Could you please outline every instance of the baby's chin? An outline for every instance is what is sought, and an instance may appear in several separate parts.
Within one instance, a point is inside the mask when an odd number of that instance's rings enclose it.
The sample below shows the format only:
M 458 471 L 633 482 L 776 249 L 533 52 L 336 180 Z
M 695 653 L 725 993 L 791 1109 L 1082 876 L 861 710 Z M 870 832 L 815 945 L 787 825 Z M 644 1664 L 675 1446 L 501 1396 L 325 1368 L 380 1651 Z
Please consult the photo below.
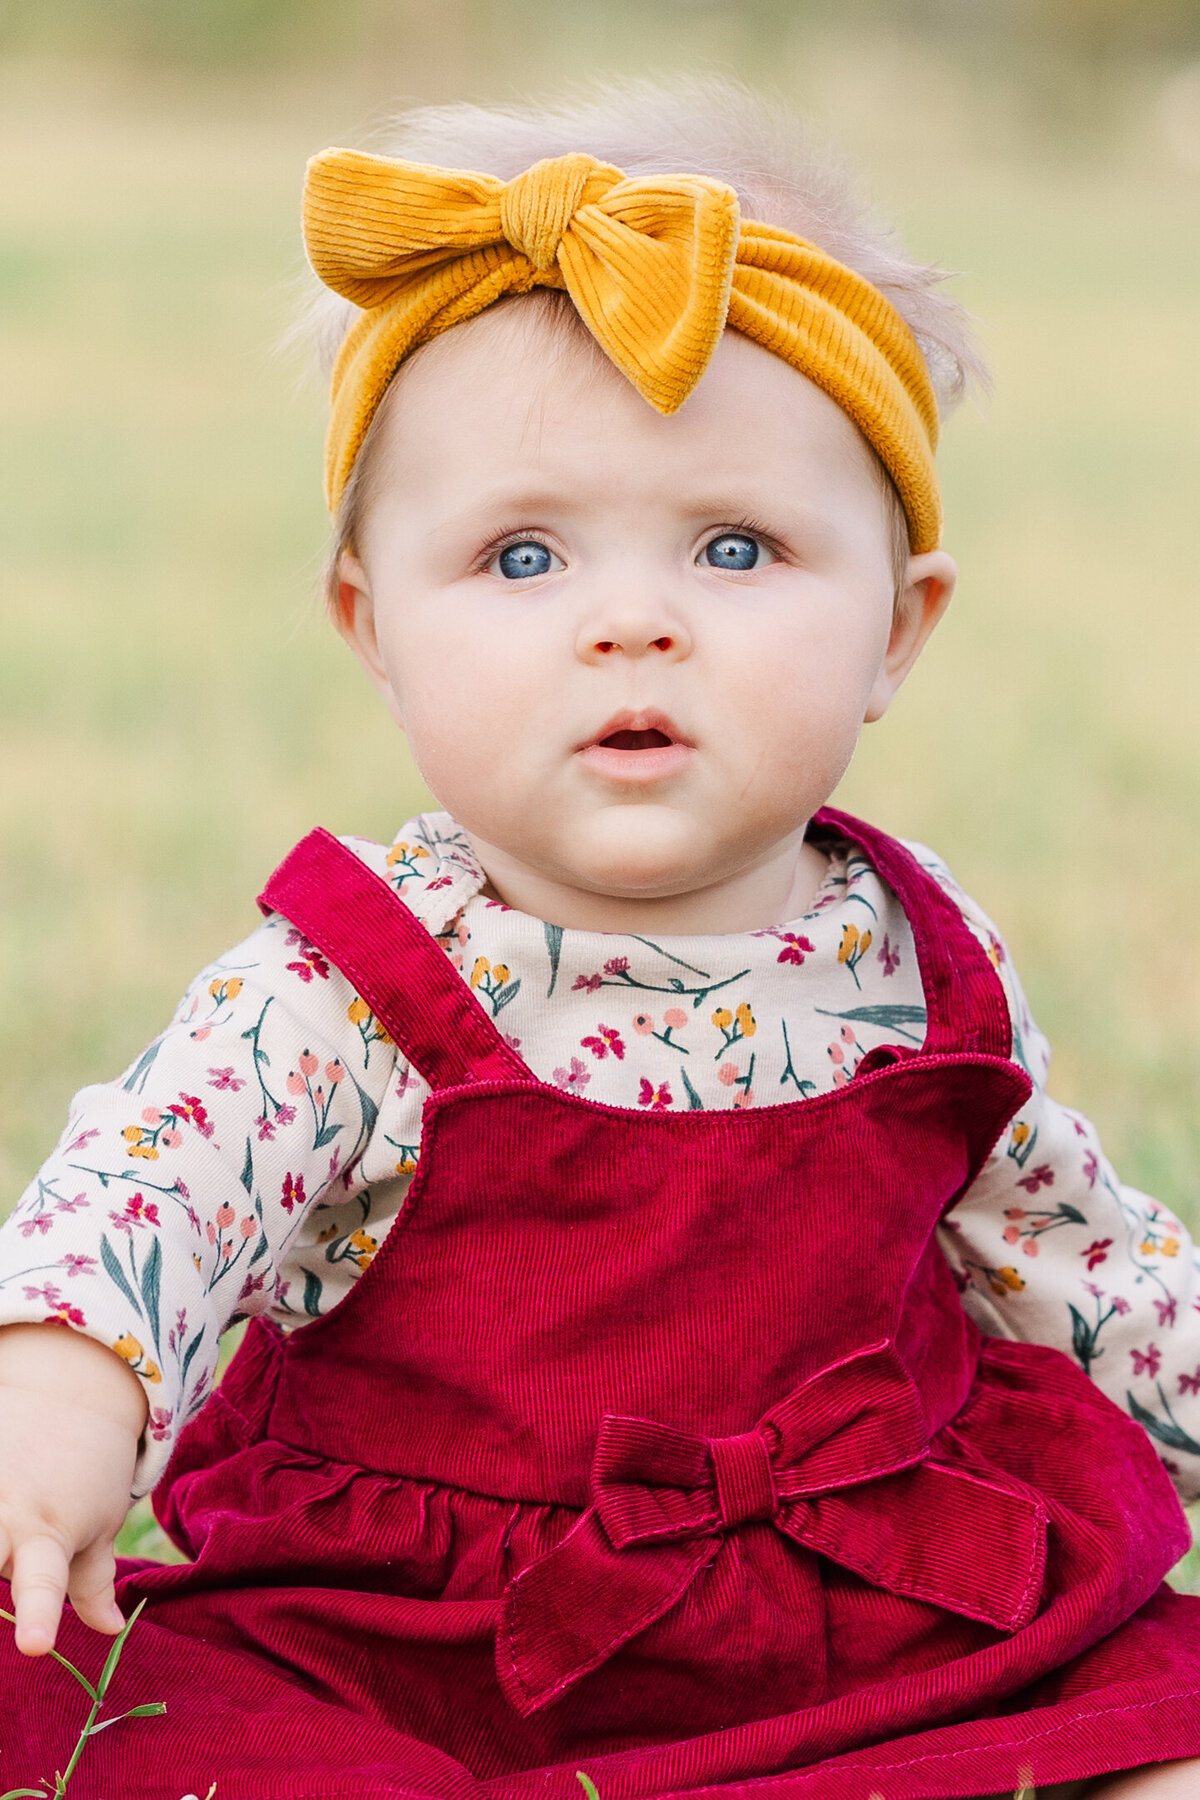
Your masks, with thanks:
M 643 805 L 607 808 L 580 822 L 547 860 L 547 874 L 580 890 L 617 899 L 640 900 L 668 899 L 693 893 L 722 878 L 721 857 L 709 830 L 670 806 Z

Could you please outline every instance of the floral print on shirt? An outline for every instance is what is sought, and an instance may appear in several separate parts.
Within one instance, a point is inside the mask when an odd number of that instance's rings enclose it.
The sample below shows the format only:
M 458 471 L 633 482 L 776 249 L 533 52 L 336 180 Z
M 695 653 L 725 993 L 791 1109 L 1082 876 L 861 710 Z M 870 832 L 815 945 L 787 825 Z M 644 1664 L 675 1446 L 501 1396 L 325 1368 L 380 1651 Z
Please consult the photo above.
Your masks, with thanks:
M 0 1232 L 0 1322 L 54 1319 L 107 1343 L 144 1380 L 151 1408 L 136 1490 L 154 1485 L 179 1429 L 211 1392 L 221 1332 L 236 1319 L 265 1312 L 289 1330 L 333 1309 L 372 1263 L 402 1207 L 419 1158 L 425 1083 L 341 972 L 287 920 L 272 914 L 247 940 L 196 977 L 167 1029 L 118 1080 L 81 1091 L 61 1140 Z M 741 1108 L 800 1101 L 849 1083 L 863 1057 L 880 1043 L 922 1044 L 926 1017 L 913 940 L 900 904 L 857 847 L 827 840 L 828 871 L 805 917 L 748 934 L 682 938 L 563 931 L 490 899 L 464 833 L 444 813 L 411 820 L 391 847 L 346 840 L 419 917 L 511 1046 L 547 1084 L 632 1110 Z M 1088 1122 L 1046 1096 L 1047 1046 L 1032 1020 L 1000 937 L 930 851 L 911 846 L 989 953 L 1010 1002 L 1015 1058 L 1033 1078 L 1033 1093 L 939 1233 L 966 1309 L 986 1333 L 1040 1341 L 1065 1351 L 1148 1431 L 1185 1497 L 1200 1492 L 1200 1305 L 1193 1247 L 1180 1222 L 1156 1202 L 1118 1183 Z

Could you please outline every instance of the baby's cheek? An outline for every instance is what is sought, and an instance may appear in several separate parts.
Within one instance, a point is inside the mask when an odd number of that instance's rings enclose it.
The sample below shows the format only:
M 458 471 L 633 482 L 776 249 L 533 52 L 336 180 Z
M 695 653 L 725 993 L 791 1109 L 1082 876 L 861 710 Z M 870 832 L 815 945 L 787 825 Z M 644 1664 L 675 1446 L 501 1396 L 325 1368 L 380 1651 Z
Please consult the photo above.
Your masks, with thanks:
M 760 741 L 761 757 L 756 768 L 753 790 L 762 806 L 773 804 L 789 811 L 798 808 L 806 817 L 828 801 L 853 758 L 861 729 L 861 713 L 847 707 L 828 704 L 828 697 L 802 690 L 788 695 L 777 708 L 765 708 Z
M 502 703 L 503 697 L 485 682 L 470 679 L 442 685 L 413 708 L 408 733 L 412 754 L 422 778 L 442 807 L 469 829 L 486 835 L 502 828 L 502 821 L 538 804 L 537 786 L 530 768 L 530 732 L 519 708 L 514 710 Z
M 436 715 L 421 713 L 406 728 L 413 758 L 424 781 L 445 809 L 457 815 L 459 808 L 459 796 L 478 787 L 481 769 L 480 753 L 476 738 L 476 727 L 469 717 L 446 711 Z

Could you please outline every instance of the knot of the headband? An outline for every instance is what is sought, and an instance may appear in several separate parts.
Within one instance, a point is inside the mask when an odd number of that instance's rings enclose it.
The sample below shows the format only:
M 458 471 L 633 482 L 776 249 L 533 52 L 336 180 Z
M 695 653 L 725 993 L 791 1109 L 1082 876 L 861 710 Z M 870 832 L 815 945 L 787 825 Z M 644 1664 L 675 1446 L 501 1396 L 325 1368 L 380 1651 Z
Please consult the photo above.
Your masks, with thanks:
M 622 179 L 621 173 L 580 152 L 559 157 L 541 160 L 506 185 L 500 197 L 500 221 L 504 237 L 512 247 L 525 255 L 538 273 L 548 272 L 555 263 L 561 241 L 594 177 L 598 174 L 608 178 L 604 185 L 610 189 Z
M 913 550 L 932 549 L 940 536 L 940 503 L 933 457 L 939 421 L 928 369 L 910 328 L 880 290 L 809 242 L 769 225 L 741 221 L 736 192 L 720 180 L 689 173 L 631 177 L 583 152 L 545 159 L 507 183 L 489 175 L 330 149 L 309 163 L 304 202 L 305 245 L 319 278 L 363 311 L 347 334 L 335 363 L 326 466 L 327 499 L 337 508 L 369 425 L 396 368 L 417 347 L 506 297 L 543 286 L 565 289 L 584 324 L 616 367 L 660 413 L 674 413 L 698 383 L 727 324 L 765 347 L 817 384 L 851 417 L 886 466 L 905 508 Z

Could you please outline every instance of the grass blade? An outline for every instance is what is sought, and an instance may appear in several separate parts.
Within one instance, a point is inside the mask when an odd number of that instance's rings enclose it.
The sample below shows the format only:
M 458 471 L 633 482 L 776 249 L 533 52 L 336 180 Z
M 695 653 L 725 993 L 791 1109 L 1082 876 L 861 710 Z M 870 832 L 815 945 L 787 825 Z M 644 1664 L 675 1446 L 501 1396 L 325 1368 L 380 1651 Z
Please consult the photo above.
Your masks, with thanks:
M 144 1607 L 147 1601 L 143 1598 L 129 1618 L 113 1643 L 101 1674 L 96 1691 L 97 1699 L 102 1700 L 106 1692 L 129 1633 Z
M 166 1703 L 156 1702 L 136 1706 L 123 1713 L 103 1720 L 89 1727 L 85 1735 L 92 1737 L 112 1725 L 128 1718 L 160 1716 L 165 1714 L 167 1710 Z

